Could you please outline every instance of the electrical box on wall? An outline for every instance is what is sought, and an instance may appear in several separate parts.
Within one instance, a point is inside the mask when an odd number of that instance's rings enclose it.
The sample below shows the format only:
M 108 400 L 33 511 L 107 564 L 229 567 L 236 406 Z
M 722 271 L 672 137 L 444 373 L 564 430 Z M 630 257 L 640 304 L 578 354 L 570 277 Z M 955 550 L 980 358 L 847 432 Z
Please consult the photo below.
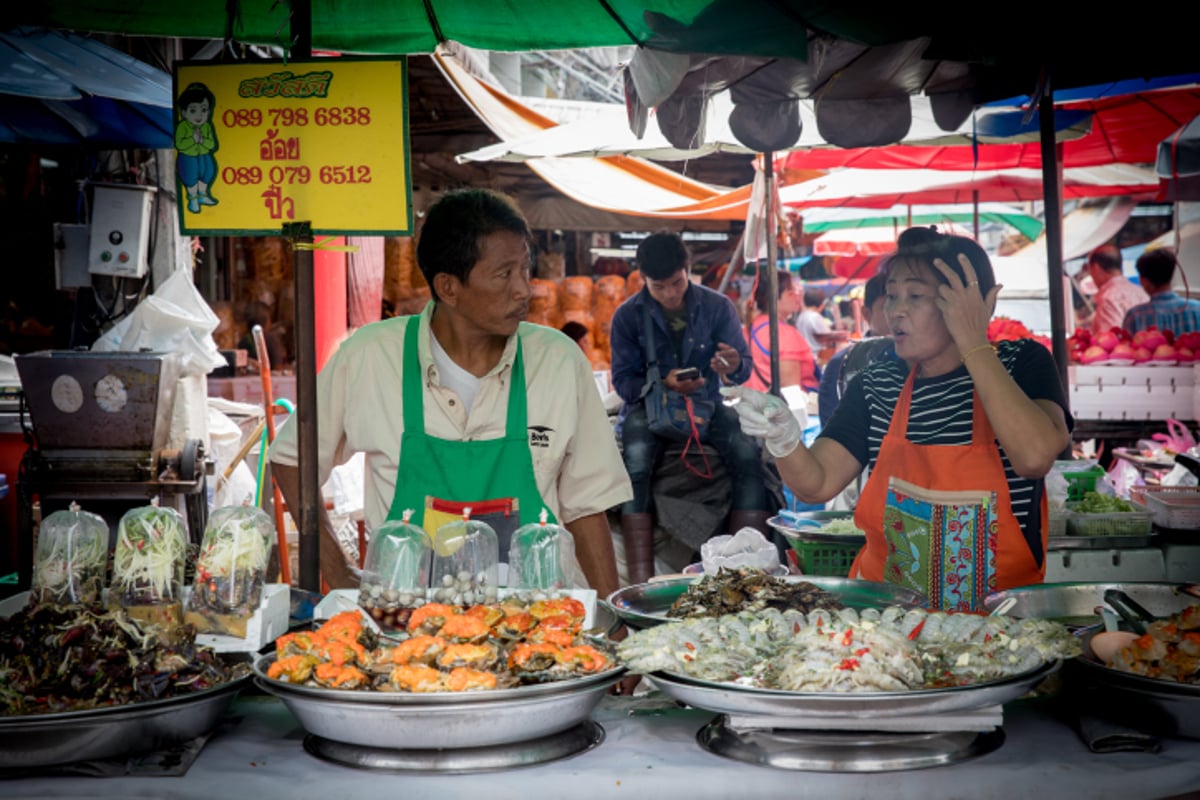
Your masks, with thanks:
M 155 188 L 137 185 L 109 184 L 94 186 L 89 244 L 88 271 L 93 274 L 140 278 L 148 271 L 148 245 Z
M 54 256 L 56 283 L 56 289 L 61 290 L 91 286 L 91 275 L 88 269 L 89 226 L 80 224 L 53 223 L 55 249 Z

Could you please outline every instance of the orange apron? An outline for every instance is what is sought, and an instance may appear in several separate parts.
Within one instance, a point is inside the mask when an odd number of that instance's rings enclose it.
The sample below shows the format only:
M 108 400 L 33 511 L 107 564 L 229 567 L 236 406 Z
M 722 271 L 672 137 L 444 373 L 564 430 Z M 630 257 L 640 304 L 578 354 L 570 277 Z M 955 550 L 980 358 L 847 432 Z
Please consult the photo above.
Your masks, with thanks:
M 983 609 L 983 598 L 991 591 L 1043 582 L 1045 565 L 1038 565 L 1012 512 L 1007 479 L 993 430 L 976 392 L 974 400 L 972 441 L 966 445 L 919 445 L 906 440 L 916 369 L 907 379 L 875 463 L 855 510 L 855 524 L 866 533 L 866 543 L 851 566 L 850 577 L 895 583 L 924 592 L 934 609 L 967 611 Z M 1043 492 L 1041 513 L 1043 554 L 1048 541 L 1046 497 Z

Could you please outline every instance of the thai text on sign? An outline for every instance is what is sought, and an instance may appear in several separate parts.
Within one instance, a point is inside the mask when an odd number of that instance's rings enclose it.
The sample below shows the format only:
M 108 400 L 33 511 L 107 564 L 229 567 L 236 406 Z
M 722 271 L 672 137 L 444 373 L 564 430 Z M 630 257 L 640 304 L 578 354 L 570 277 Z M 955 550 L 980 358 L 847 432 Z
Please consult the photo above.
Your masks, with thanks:
M 406 65 L 402 59 L 330 59 L 307 61 L 220 64 L 179 63 L 174 74 L 176 175 L 182 231 L 186 234 L 279 235 L 285 223 L 309 220 L 315 233 L 401 235 L 412 229 Z

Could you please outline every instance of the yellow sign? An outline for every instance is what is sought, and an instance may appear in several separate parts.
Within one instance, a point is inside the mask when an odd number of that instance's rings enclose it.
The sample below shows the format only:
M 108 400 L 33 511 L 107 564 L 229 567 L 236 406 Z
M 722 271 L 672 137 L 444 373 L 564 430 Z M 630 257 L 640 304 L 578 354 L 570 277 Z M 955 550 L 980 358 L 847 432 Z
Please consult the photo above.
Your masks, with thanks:
M 285 223 L 310 221 L 314 233 L 400 235 L 412 231 L 406 63 L 402 60 L 330 58 L 308 61 L 177 64 L 174 75 L 176 171 L 181 225 L 184 234 L 231 235 L 279 235 Z

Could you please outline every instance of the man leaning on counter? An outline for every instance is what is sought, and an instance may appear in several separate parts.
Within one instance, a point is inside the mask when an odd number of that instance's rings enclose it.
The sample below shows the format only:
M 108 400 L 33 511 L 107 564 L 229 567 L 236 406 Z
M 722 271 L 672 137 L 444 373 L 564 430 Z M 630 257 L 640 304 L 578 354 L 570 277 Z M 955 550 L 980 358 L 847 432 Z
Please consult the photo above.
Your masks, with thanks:
M 524 322 L 531 298 L 529 226 L 509 198 L 487 190 L 469 189 L 447 193 L 429 209 L 417 242 L 417 262 L 433 296 L 420 315 L 386 320 L 359 328 L 339 348 L 318 375 L 319 480 L 323 485 L 334 466 L 363 451 L 366 525 L 374 530 L 412 508 L 412 522 L 430 531 L 458 507 L 514 500 L 520 516 L 499 513 L 485 518 L 499 533 L 501 561 L 506 560 L 509 539 L 515 527 L 537 521 L 543 507 L 572 533 L 579 562 L 588 584 L 603 598 L 619 587 L 606 510 L 632 498 L 632 490 L 588 362 L 574 341 L 557 330 Z M 289 508 L 300 507 L 297 425 L 288 420 L 270 450 L 272 468 Z M 320 541 L 322 577 L 333 589 L 356 586 L 358 577 L 337 540 L 322 502 Z

